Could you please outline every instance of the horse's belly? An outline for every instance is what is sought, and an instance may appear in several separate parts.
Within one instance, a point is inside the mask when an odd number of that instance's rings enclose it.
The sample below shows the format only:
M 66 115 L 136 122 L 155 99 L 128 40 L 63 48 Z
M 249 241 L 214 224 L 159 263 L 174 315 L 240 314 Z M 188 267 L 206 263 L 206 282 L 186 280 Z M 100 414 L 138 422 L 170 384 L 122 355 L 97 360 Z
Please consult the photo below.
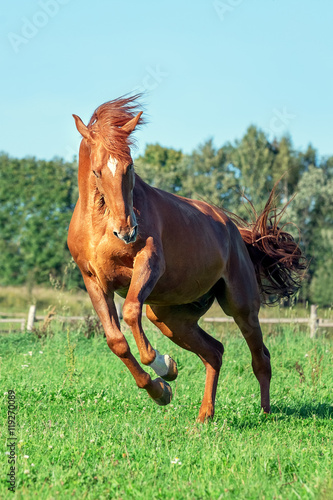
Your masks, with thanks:
M 163 246 L 166 269 L 163 275 L 155 286 L 147 301 L 149 303 L 171 305 L 189 303 L 194 302 L 209 292 L 216 282 L 225 276 L 229 259 L 230 243 L 228 234 L 224 225 L 214 221 L 210 223 L 205 219 L 205 225 L 191 226 L 191 230 L 187 229 L 184 233 L 169 231 L 163 242 Z
M 203 268 L 199 270 L 191 270 L 187 268 L 167 271 L 156 284 L 146 302 L 153 305 L 168 305 L 187 304 L 195 302 L 210 291 L 217 281 L 223 277 L 223 272 L 224 268 L 222 262 L 217 262 L 215 266 Z

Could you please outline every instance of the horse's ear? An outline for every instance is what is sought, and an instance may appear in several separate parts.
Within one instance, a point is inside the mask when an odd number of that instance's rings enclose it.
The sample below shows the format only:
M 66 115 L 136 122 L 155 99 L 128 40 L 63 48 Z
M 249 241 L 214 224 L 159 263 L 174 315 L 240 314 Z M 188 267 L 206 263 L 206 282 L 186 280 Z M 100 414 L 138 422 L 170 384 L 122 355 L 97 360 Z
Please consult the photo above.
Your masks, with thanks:
M 73 116 L 75 121 L 76 127 L 79 133 L 87 140 L 91 141 L 92 139 L 92 138 L 89 131 L 87 126 L 83 123 L 80 117 L 74 114 L 71 116 Z
M 139 112 L 138 115 L 129 121 L 124 125 L 120 128 L 129 134 L 133 132 L 137 125 L 143 112 Z

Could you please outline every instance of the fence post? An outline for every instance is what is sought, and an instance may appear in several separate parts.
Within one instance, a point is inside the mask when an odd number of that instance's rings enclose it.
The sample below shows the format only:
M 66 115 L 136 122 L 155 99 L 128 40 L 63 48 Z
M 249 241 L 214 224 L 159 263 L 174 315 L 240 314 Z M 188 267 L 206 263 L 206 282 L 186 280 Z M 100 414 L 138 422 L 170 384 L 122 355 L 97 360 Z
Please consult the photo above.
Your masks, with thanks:
M 317 309 L 317 305 L 311 305 L 310 322 L 310 338 L 314 338 L 316 335 L 317 330 L 318 326 Z
M 27 331 L 31 331 L 33 330 L 34 320 L 35 322 L 36 305 L 31 305 L 29 309 L 27 324 Z

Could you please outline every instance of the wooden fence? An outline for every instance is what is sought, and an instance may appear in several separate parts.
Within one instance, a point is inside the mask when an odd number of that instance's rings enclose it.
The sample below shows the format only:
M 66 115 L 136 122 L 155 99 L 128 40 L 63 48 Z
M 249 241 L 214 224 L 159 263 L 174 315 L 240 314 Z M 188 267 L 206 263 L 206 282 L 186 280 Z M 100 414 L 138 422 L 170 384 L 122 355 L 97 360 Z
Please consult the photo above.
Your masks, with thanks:
M 44 316 L 36 315 L 36 305 L 31 305 L 28 312 L 27 316 L 21 313 L 18 313 L 15 318 L 4 317 L 0 317 L 0 324 L 21 323 L 21 331 L 32 331 L 36 322 L 43 321 L 49 316 Z M 62 322 L 70 322 L 83 321 L 87 318 L 84 316 L 63 316 L 56 314 L 51 314 L 52 318 Z M 120 303 L 117 303 L 116 306 L 119 319 L 122 319 L 122 308 Z M 0 312 L 0 316 L 6 316 L 6 313 Z M 0 330 L 1 332 L 1 325 Z
M 318 328 L 333 328 L 333 320 L 317 318 L 317 306 L 312 304 L 311 309 L 310 317 L 296 318 L 260 318 L 260 323 L 265 324 L 308 324 L 310 332 L 310 337 L 314 338 L 317 332 Z M 17 317 L 13 318 L 0 318 L 0 323 L 21 323 L 21 331 L 32 331 L 36 321 L 44 321 L 47 316 L 36 316 L 36 305 L 31 305 L 27 317 L 21 314 Z M 85 316 L 66 316 L 54 315 L 54 319 L 65 322 L 85 321 Z M 207 322 L 228 323 L 232 323 L 234 322 L 233 318 L 225 317 L 204 317 L 203 320 Z M 121 304 L 118 302 L 117 307 L 119 318 L 122 319 L 122 311 Z M 5 316 L 5 313 L 0 313 L 0 316 Z
M 317 305 L 311 305 L 310 316 L 301 318 L 259 318 L 261 324 L 308 324 L 310 331 L 310 337 L 314 338 L 317 332 L 318 328 L 326 327 L 333 327 L 333 320 L 318 318 L 317 313 Z M 224 317 L 204 317 L 204 321 L 209 322 L 230 323 L 234 322 L 234 318 Z

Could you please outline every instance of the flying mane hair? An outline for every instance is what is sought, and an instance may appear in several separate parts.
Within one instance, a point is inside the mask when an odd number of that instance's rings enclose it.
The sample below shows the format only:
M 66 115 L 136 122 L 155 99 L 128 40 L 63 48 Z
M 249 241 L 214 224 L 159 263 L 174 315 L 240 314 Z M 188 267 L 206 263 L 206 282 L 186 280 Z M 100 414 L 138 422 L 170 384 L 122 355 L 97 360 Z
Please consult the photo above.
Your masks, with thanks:
M 105 149 L 115 158 L 122 159 L 128 155 L 128 149 L 135 144 L 132 136 L 120 128 L 137 115 L 142 107 L 137 100 L 142 97 L 142 93 L 131 96 L 122 96 L 114 100 L 106 102 L 98 107 L 94 112 L 88 124 L 88 128 L 92 138 L 101 141 Z M 137 125 L 143 125 L 145 122 L 141 115 Z

